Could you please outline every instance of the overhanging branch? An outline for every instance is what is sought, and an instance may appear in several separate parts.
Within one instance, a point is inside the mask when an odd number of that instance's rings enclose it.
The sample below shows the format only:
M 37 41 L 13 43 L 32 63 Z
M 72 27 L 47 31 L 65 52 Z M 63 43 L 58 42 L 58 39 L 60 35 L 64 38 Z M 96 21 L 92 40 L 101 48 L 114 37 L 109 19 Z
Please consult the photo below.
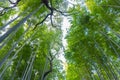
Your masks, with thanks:
M 2 7 L 1 6 L 2 10 L 0 10 L 0 16 L 2 16 L 11 9 L 17 6 L 18 4 L 21 0 L 17 0 L 15 3 L 10 0 L 7 1 L 11 2 L 9 3 L 14 5 L 10 7 Z
M 58 10 L 52 6 L 52 0 L 50 0 L 50 1 L 49 3 L 49 0 L 42 0 L 43 4 L 47 7 L 47 9 L 51 10 L 49 11 L 51 12 L 47 14 L 44 19 L 36 24 L 33 30 L 35 30 L 38 25 L 44 23 L 45 20 L 50 16 L 51 25 L 54 27 L 55 27 L 53 23 L 52 17 L 53 15 L 54 10 L 55 11 L 59 13 L 64 16 L 71 16 L 66 14 L 69 12 L 63 12 L 59 10 Z M 48 4 L 50 3 L 50 5 Z

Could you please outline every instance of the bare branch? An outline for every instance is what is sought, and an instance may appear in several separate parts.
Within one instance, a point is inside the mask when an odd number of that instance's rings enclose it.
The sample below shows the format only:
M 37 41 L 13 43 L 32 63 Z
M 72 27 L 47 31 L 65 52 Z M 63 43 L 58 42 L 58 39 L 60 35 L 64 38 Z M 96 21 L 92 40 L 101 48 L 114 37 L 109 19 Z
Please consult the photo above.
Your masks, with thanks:
M 46 7 L 50 10 L 50 13 L 47 14 L 44 19 L 36 24 L 33 30 L 35 30 L 38 25 L 44 23 L 44 22 L 48 17 L 49 15 L 50 17 L 52 27 L 56 27 L 53 25 L 52 15 L 53 17 L 53 12 L 55 11 L 59 13 L 64 16 L 69 16 L 74 14 L 67 14 L 70 12 L 63 12 L 59 10 L 58 10 L 52 6 L 52 0 L 50 0 L 50 1 L 49 3 L 49 0 L 42 0 L 42 1 Z M 74 10 L 75 6 L 73 4 L 74 7 L 72 11 Z M 50 3 L 50 5 L 48 4 Z
M 38 25 L 43 23 L 48 17 L 50 14 L 47 14 L 44 19 L 40 22 L 36 24 L 33 30 L 35 30 Z
M 17 6 L 18 4 L 21 0 L 17 0 L 15 3 L 10 0 L 8 0 L 11 4 L 15 4 L 13 6 L 9 7 L 0 7 L 4 9 L 0 10 L 0 16 L 2 16 L 11 9 Z
M 12 4 L 16 5 L 22 0 L 18 0 L 15 2 L 10 1 L 12 0 L 7 0 Z
M 43 78 L 42 80 L 45 80 L 46 76 L 50 73 L 51 73 L 53 68 L 53 64 L 52 60 L 49 59 L 49 66 L 50 66 L 49 70 L 44 73 Z
M 7 0 L 12 4 L 16 4 L 10 0 Z

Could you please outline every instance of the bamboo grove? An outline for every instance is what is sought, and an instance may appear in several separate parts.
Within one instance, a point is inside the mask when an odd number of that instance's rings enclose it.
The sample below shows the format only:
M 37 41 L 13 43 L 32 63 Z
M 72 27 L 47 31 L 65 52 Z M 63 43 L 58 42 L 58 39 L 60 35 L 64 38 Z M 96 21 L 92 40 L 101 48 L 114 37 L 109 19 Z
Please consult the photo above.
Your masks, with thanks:
M 120 0 L 0 0 L 0 80 L 120 80 L 120 25 Z M 64 36 L 65 25 L 67 25 L 70 24 L 65 37 Z M 67 19 L 69 23 L 63 24 L 64 18 L 68 18 Z M 65 62 L 60 58 L 61 54 L 65 58 Z M 64 46 L 64 41 L 65 39 L 68 45 Z

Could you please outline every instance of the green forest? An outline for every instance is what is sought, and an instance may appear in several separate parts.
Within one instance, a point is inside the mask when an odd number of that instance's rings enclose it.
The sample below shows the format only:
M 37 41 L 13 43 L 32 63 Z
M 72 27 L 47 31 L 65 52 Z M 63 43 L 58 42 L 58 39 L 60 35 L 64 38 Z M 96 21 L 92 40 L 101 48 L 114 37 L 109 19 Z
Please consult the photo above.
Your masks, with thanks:
M 120 0 L 0 0 L 0 80 L 120 80 Z

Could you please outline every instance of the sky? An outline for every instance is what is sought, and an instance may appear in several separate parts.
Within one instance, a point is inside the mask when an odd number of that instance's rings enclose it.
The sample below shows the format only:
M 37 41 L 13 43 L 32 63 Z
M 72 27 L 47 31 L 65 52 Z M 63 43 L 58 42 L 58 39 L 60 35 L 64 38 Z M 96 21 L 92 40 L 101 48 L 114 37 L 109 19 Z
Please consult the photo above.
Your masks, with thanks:
M 65 38 L 67 34 L 67 30 L 68 31 L 70 27 L 70 23 L 68 18 L 65 16 L 63 16 L 62 30 L 63 34 L 62 41 L 64 47 L 66 50 L 67 44 L 67 42 Z M 64 50 L 62 50 L 61 55 L 60 53 L 58 59 L 60 59 L 62 61 L 63 69 L 64 70 L 66 71 L 67 69 L 67 64 L 64 54 L 65 56 Z M 70 2 L 70 4 L 67 5 L 70 7 L 72 7 L 71 2 L 72 4 L 76 4 L 75 3 L 74 1 L 76 0 L 66 0 Z M 66 72 L 66 74 L 67 74 L 67 73 Z

